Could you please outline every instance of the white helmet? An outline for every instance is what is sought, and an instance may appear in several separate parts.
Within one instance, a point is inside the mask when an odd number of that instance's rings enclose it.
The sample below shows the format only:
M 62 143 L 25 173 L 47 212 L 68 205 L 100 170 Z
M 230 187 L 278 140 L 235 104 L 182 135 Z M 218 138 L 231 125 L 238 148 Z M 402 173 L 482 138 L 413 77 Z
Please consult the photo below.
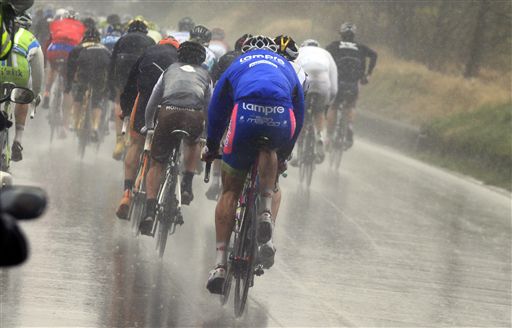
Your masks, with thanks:
M 243 44 L 241 49 L 243 53 L 253 50 L 258 50 L 256 49 L 265 50 L 269 50 L 273 52 L 277 52 L 278 48 L 277 44 L 274 41 L 274 40 L 268 37 L 261 35 L 255 35 L 257 36 L 248 37 Z
M 67 17 L 68 16 L 68 12 L 67 10 L 63 8 L 60 8 L 56 10 L 54 18 L 56 20 L 62 19 Z
M 301 47 L 311 46 L 316 47 L 320 47 L 320 43 L 317 41 L 313 39 L 307 39 L 306 41 L 305 39 L 301 45 Z

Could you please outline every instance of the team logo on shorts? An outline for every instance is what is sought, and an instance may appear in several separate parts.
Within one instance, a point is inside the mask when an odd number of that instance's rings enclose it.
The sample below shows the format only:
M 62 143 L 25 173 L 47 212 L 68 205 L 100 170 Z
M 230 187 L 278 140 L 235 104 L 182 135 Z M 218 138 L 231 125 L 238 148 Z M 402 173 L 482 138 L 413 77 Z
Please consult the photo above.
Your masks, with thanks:
M 285 111 L 284 107 L 280 106 L 266 106 L 243 102 L 241 107 L 245 110 L 251 111 L 253 112 L 262 113 L 266 115 L 271 114 L 283 114 Z

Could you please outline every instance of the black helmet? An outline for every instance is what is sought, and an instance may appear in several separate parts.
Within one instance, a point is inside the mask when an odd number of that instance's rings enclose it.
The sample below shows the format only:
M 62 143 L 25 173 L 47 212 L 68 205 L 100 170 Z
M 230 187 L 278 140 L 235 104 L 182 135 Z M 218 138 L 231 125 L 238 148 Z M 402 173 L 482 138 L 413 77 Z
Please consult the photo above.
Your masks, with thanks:
M 349 41 L 353 41 L 354 39 L 357 28 L 355 24 L 348 22 L 346 22 L 342 24 L 340 28 L 340 33 L 343 40 Z
M 185 31 L 189 32 L 194 28 L 195 24 L 193 20 L 189 17 L 183 17 L 178 23 L 178 30 L 181 31 Z
M 266 50 L 270 51 L 275 52 L 277 53 L 278 47 L 272 38 L 266 36 L 260 35 L 254 35 L 256 36 L 251 36 L 246 39 L 243 44 L 241 49 L 243 53 L 254 50 Z
M 187 41 L 182 43 L 178 49 L 178 61 L 184 63 L 196 65 L 200 65 L 205 61 L 206 57 L 206 51 L 203 45 L 196 42 L 191 41 Z
M 121 23 L 121 19 L 119 15 L 115 14 L 112 14 L 107 17 L 107 23 L 110 25 L 120 25 Z
M 204 45 L 208 45 L 211 40 L 212 36 L 212 34 L 210 30 L 204 26 L 200 25 L 196 25 L 190 32 L 190 41 L 194 41 Z
M 96 26 L 96 21 L 91 17 L 87 17 L 82 20 L 82 22 L 86 28 L 87 29 L 95 28 Z
M 101 38 L 101 35 L 99 31 L 95 28 L 90 28 L 86 30 L 83 37 L 82 42 L 100 42 Z
M 298 57 L 299 53 L 297 46 L 294 40 L 290 36 L 282 35 L 278 35 L 274 40 L 278 47 L 277 53 L 281 55 L 287 59 L 291 61 L 295 60 Z
M 252 34 L 249 34 L 247 33 L 243 35 L 238 39 L 236 41 L 234 47 L 236 51 L 242 51 L 242 47 L 244 43 L 247 39 L 252 37 Z
M 31 8 L 34 3 L 34 0 L 9 0 L 5 1 L 1 1 L 3 2 L 7 5 L 11 7 L 17 15 L 18 15 Z
M 128 27 L 127 32 L 131 33 L 132 32 L 139 32 L 147 34 L 148 32 L 148 27 L 147 23 L 143 20 L 139 19 L 133 19 L 128 23 Z

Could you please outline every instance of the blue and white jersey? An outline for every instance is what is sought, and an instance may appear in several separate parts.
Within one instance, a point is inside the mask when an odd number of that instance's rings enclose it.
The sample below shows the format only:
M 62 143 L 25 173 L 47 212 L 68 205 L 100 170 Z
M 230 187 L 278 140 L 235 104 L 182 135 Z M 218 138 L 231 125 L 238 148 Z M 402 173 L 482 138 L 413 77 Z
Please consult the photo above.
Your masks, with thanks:
M 294 143 L 303 124 L 304 110 L 304 98 L 302 86 L 293 67 L 285 58 L 273 52 L 265 50 L 255 50 L 246 53 L 235 59 L 231 65 L 221 76 L 215 88 L 208 110 L 208 138 L 210 142 L 218 144 L 222 137 L 235 104 L 243 102 L 258 105 L 250 107 L 258 109 L 275 106 L 289 108 L 293 111 L 296 122 L 296 131 L 293 142 Z

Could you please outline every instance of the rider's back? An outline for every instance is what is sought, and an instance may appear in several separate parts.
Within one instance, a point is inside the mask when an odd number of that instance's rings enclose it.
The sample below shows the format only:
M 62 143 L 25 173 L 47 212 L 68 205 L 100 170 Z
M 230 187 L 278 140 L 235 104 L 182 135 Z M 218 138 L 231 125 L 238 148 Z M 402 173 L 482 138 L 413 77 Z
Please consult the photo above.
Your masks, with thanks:
M 74 19 L 68 18 L 63 19 L 55 20 L 51 22 L 49 26 L 51 37 L 52 43 L 59 43 L 68 44 L 74 46 L 78 45 L 82 40 L 83 35 L 85 31 L 85 26 L 79 21 Z
M 322 48 L 314 46 L 306 46 L 299 49 L 299 55 L 296 61 L 304 70 L 307 74 L 308 78 L 308 92 L 314 92 L 328 94 L 332 88 L 332 84 L 337 85 L 337 69 L 334 61 L 329 52 Z
M 333 57 L 338 70 L 338 78 L 339 82 L 356 83 L 362 78 L 364 74 L 366 55 L 365 46 L 354 42 L 338 41 L 333 41 L 326 49 Z
M 269 104 L 284 103 L 291 104 L 292 101 L 291 96 L 298 81 L 295 71 L 288 61 L 283 57 L 273 52 L 265 50 L 254 50 L 246 53 L 233 62 L 223 76 L 232 85 L 234 92 L 233 96 L 235 101 L 244 100 L 255 100 Z
M 108 66 L 110 62 L 110 51 L 106 47 L 99 43 L 86 42 L 81 45 L 82 48 L 78 57 L 78 70 L 77 74 L 80 81 L 99 81 L 103 82 L 107 73 Z

